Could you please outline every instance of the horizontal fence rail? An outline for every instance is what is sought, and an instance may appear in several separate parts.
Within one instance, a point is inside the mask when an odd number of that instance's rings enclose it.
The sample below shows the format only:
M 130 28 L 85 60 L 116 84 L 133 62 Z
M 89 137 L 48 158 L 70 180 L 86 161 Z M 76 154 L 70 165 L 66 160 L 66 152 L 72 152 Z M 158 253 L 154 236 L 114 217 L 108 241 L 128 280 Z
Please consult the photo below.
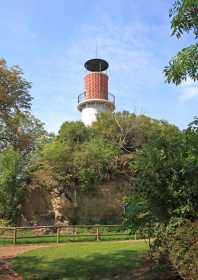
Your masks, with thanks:
M 122 225 L 70 225 L 62 226 L 64 225 L 56 226 L 37 226 L 15 227 L 0 227 L 0 244 L 6 243 L 11 243 L 15 244 L 20 243 L 45 243 L 54 242 L 59 243 L 73 240 L 77 240 L 81 241 L 85 238 L 98 241 L 106 238 L 113 239 L 118 239 L 118 238 L 122 239 L 126 238 L 131 239 L 136 239 L 136 234 L 131 235 L 131 232 Z

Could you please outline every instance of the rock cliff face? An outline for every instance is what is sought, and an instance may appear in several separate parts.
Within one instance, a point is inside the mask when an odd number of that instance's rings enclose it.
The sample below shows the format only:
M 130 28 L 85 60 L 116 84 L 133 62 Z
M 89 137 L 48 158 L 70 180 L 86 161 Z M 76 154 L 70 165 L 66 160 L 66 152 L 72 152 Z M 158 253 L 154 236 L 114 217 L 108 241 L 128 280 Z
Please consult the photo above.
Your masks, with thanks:
M 110 182 L 106 184 L 97 187 L 97 189 L 92 192 L 84 193 L 76 193 L 76 198 L 73 202 L 65 197 L 64 194 L 60 194 L 56 190 L 49 192 L 47 189 L 40 187 L 32 189 L 27 200 L 23 208 L 23 219 L 22 224 L 29 224 L 46 225 L 59 223 L 80 224 L 98 224 L 96 223 L 104 224 L 121 223 L 123 211 L 123 200 L 130 190 L 128 182 L 120 179 L 120 180 Z

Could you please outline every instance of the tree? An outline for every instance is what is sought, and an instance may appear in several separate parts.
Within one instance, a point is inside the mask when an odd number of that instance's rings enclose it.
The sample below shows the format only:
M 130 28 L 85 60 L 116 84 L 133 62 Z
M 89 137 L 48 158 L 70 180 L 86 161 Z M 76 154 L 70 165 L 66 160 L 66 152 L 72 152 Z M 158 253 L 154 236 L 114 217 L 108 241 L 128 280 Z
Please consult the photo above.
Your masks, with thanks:
M 24 79 L 22 70 L 18 66 L 8 67 L 5 61 L 1 59 L 0 62 L 0 216 L 4 219 L 8 219 L 11 223 L 15 224 L 20 222 L 21 211 L 25 192 L 28 193 L 28 184 L 30 180 L 29 171 L 32 159 L 36 157 L 36 153 L 43 144 L 49 141 L 49 137 L 45 130 L 44 131 L 43 123 L 41 122 L 31 114 L 31 102 L 32 98 L 29 92 L 31 85 L 29 82 Z
M 62 126 L 58 134 L 50 144 L 45 145 L 40 155 L 39 164 L 39 170 L 41 166 L 48 173 L 54 174 L 53 176 L 62 180 L 60 175 L 63 174 L 63 184 L 59 182 L 59 186 L 64 185 L 66 189 L 71 187 L 72 185 L 82 189 L 94 188 L 94 186 L 103 181 L 108 180 L 117 172 L 120 174 L 122 166 L 118 166 L 119 162 L 119 158 L 127 154 L 131 151 L 135 151 L 153 138 L 160 134 L 174 134 L 177 128 L 161 121 L 156 121 L 143 116 L 136 116 L 127 112 L 118 113 L 114 116 L 111 114 L 101 114 L 97 122 L 90 128 L 85 127 L 82 122 L 65 122 Z M 122 168 L 126 169 L 126 165 Z
M 48 136 L 44 128 L 43 123 L 36 118 L 31 114 L 31 104 L 32 98 L 29 92 L 32 84 L 24 79 L 22 70 L 18 66 L 8 67 L 5 60 L 1 59 L 0 62 L 0 150 L 8 148 L 12 148 L 17 151 L 18 151 L 24 155 L 30 154 L 42 141 L 47 142 Z
M 66 199 L 73 207 L 75 214 L 72 219 L 73 224 L 78 221 L 78 214 L 79 196 L 83 193 L 92 193 L 97 192 L 97 186 L 101 183 L 106 182 L 111 179 L 117 166 L 117 160 L 120 149 L 115 145 L 107 141 L 102 137 L 99 136 L 100 127 L 97 131 L 95 129 L 85 127 L 82 122 L 65 122 L 61 127 L 58 135 L 54 138 L 52 142 L 44 146 L 34 164 L 33 171 L 33 180 L 35 184 L 46 187 L 51 194 L 58 200 L 61 196 L 62 200 Z M 69 217 L 61 217 L 61 213 L 59 213 L 54 208 L 55 217 L 55 221 L 60 219 L 62 220 Z
M 183 220 L 181 224 L 175 228 L 174 232 L 168 235 L 168 243 L 169 255 L 169 259 L 178 272 L 182 279 L 191 280 L 197 279 L 198 273 L 198 236 L 198 223 L 193 223 L 188 220 Z
M 71 123 L 65 123 L 62 127 L 57 137 L 50 143 L 44 146 L 40 154 L 40 159 L 35 162 L 35 167 L 33 172 L 33 176 L 39 185 L 45 186 L 54 197 L 56 193 L 60 197 L 67 199 L 74 207 L 76 218 L 73 217 L 73 222 L 76 223 L 78 214 L 77 211 L 79 201 L 78 194 L 84 192 L 96 192 L 98 184 L 111 179 L 116 166 L 114 162 L 118 153 L 118 149 L 112 145 L 105 143 L 100 139 L 90 138 L 89 135 L 89 128 L 84 127 L 83 123 Z
M 31 84 L 24 79 L 22 70 L 18 66 L 14 66 L 10 68 L 8 68 L 5 60 L 1 59 L 0 62 L 0 105 L 1 119 L 5 122 L 10 118 L 14 117 L 17 114 L 25 114 L 29 112 L 31 107 L 31 102 L 32 98 L 29 93 L 29 89 L 31 88 Z
M 147 202 L 152 214 L 161 223 L 167 224 L 172 217 L 184 218 L 193 220 L 198 218 L 198 191 L 197 187 L 198 179 L 197 175 L 198 173 L 197 146 L 198 136 L 198 122 L 196 118 L 195 121 L 190 124 L 187 130 L 182 133 L 178 133 L 171 137 L 168 135 L 159 137 L 151 143 L 146 145 L 142 150 L 138 152 L 135 161 L 130 165 L 135 175 L 135 189 Z
M 118 154 L 119 156 L 120 151 L 117 147 L 111 144 L 106 143 L 100 139 L 93 139 L 86 143 L 85 143 L 79 147 L 74 154 L 73 160 L 76 172 L 79 177 L 79 184 L 82 188 L 87 189 L 94 190 L 96 186 L 100 183 L 106 182 L 113 178 L 114 174 L 119 171 L 117 171 L 117 163 L 116 165 Z
M 155 217 L 152 214 L 147 204 L 147 202 L 144 198 L 138 197 L 134 194 L 133 196 L 129 197 L 125 200 L 124 222 L 124 225 L 128 227 L 127 228 L 131 229 L 132 233 L 138 233 L 142 239 L 143 237 L 146 242 L 148 241 L 149 251 L 149 256 L 152 260 L 152 243 L 151 239 L 154 237 L 155 233 L 155 229 L 157 226 L 157 221 Z
M 86 127 L 85 126 L 82 122 L 78 121 L 76 122 L 64 122 L 60 129 L 59 133 L 58 138 L 60 142 L 70 144 L 68 145 L 74 146 L 85 142 L 89 140 L 91 136 L 90 129 Z
M 21 157 L 19 153 L 11 149 L 7 149 L 0 153 L 0 215 L 1 219 L 7 220 L 12 224 L 17 225 L 20 221 L 20 217 L 22 206 L 24 200 L 26 187 L 25 186 L 27 182 L 28 178 L 26 171 L 25 173 L 26 168 Z
M 177 85 L 184 81 L 188 78 L 192 79 L 194 81 L 198 81 L 198 44 L 196 43 L 182 50 L 174 57 L 170 60 L 169 65 L 165 67 L 164 71 L 166 79 L 169 83 L 173 83 Z M 198 0 L 177 0 L 174 4 L 172 9 L 170 11 L 170 17 L 172 18 L 171 25 L 172 31 L 172 35 L 174 35 L 178 38 L 182 37 L 184 32 L 188 33 L 193 32 L 196 41 L 198 37 Z
M 169 134 L 173 133 L 179 129 L 175 126 L 171 125 L 164 121 L 160 121 L 141 115 L 138 116 L 134 114 L 133 114 L 126 111 L 122 112 L 117 112 L 113 114 L 109 113 L 103 113 L 99 115 L 97 122 L 94 123 L 92 127 L 93 135 L 97 138 L 101 138 L 107 143 L 112 144 L 118 147 L 123 154 L 130 154 L 135 152 L 158 135 L 161 134 Z
M 8 67 L 5 60 L 1 59 L 0 62 L 0 150 L 4 149 L 8 147 L 12 147 L 17 150 L 20 149 L 25 150 L 25 141 L 23 146 L 22 142 L 27 135 L 27 133 L 24 133 L 27 128 L 27 122 L 31 123 L 30 118 L 31 102 L 32 98 L 29 92 L 30 87 L 31 89 L 31 84 L 23 78 L 23 72 L 18 66 Z

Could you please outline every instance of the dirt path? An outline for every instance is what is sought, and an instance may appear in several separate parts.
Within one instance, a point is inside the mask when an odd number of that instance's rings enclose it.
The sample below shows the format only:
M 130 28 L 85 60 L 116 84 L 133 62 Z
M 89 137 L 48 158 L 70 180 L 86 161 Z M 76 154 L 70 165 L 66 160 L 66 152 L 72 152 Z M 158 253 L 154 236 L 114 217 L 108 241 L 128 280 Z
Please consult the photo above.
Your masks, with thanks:
M 14 246 L 4 246 L 0 247 L 0 259 L 4 259 L 2 260 L 13 258 L 17 256 L 18 254 L 22 254 L 22 253 L 30 251 L 36 249 L 48 246 L 50 245 L 16 245 Z
M 0 280 L 23 280 L 23 277 L 18 275 L 17 274 L 15 271 L 13 271 L 9 263 L 9 260 L 15 257 L 20 254 L 36 249 L 49 246 L 50 245 L 18 245 L 16 246 L 4 246 L 0 247 Z

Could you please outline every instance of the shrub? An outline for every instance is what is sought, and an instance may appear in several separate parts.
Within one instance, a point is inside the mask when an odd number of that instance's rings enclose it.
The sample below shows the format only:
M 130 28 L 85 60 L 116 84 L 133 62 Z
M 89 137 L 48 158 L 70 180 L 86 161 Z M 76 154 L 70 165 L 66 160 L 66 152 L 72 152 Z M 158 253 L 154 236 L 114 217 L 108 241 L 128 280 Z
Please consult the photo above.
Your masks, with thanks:
M 0 219 L 0 227 L 5 227 L 9 225 L 9 221 L 8 221 L 4 219 Z
M 175 233 L 169 236 L 168 245 L 170 261 L 181 276 L 183 279 L 188 280 L 197 280 L 198 278 L 198 222 L 185 221 L 183 225 L 179 226 L 175 231 Z

